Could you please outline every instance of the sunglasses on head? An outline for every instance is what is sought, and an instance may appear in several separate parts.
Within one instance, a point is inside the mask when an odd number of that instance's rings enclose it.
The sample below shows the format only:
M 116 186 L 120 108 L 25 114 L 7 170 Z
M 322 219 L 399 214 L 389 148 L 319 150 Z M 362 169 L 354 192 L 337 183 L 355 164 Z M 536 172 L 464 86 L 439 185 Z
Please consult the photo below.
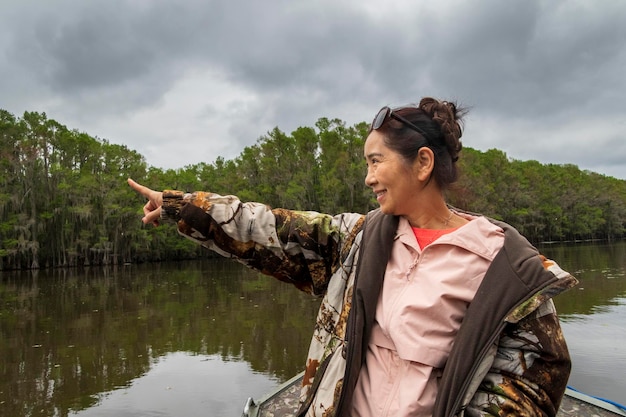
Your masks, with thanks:
M 389 117 L 393 118 L 399 121 L 411 129 L 419 133 L 427 140 L 427 136 L 425 132 L 410 121 L 394 112 L 390 107 L 386 106 L 381 108 L 374 119 L 371 126 L 373 130 L 377 130 L 384 124 L 385 120 Z

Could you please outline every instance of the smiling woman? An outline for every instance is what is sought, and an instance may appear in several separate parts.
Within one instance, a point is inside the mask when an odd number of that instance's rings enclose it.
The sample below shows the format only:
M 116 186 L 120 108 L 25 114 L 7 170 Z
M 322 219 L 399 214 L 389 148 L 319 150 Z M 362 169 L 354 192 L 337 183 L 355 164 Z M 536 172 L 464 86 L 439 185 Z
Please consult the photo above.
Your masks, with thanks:
M 179 233 L 215 252 L 322 298 L 305 366 L 298 416 L 401 416 L 418 415 L 447 416 L 465 412 L 553 416 L 558 409 L 570 371 L 570 358 L 551 298 L 576 284 L 576 279 L 537 252 L 515 229 L 504 223 L 447 206 L 443 191 L 458 178 L 456 163 L 459 158 L 462 111 L 453 103 L 425 97 L 415 106 L 381 109 L 373 120 L 363 151 L 368 167 L 365 183 L 374 193 L 381 207 L 367 214 L 343 213 L 334 215 L 277 208 L 209 192 L 156 191 L 128 179 L 129 185 L 148 200 L 144 207 L 143 223 L 158 225 L 161 220 L 176 221 Z
M 375 193 L 383 213 L 404 216 L 408 219 L 412 227 L 426 229 L 452 229 L 462 226 L 467 221 L 447 208 L 441 192 L 457 179 L 458 175 L 455 163 L 461 148 L 460 138 L 461 132 L 456 106 L 446 102 L 442 103 L 437 110 L 433 110 L 433 99 L 423 100 L 420 107 L 406 107 L 393 110 L 388 107 L 383 107 L 374 120 L 364 150 L 368 170 L 365 182 Z M 401 115 L 414 116 L 425 128 L 420 128 Z M 430 109 L 433 114 L 431 120 L 421 107 Z M 446 134 L 442 134 L 444 125 Z

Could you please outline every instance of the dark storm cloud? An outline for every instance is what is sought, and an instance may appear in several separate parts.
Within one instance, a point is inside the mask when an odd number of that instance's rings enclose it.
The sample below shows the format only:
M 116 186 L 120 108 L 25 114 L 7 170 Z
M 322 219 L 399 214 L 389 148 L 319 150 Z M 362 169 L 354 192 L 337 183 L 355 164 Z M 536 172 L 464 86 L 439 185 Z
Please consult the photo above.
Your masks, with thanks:
M 319 117 L 339 117 L 351 123 L 367 120 L 382 104 L 402 104 L 429 95 L 458 100 L 472 108 L 467 138 L 469 147 L 504 149 L 511 157 L 575 163 L 587 166 L 619 166 L 626 154 L 623 148 L 625 82 L 622 73 L 626 63 L 626 2 L 619 0 L 594 1 L 534 0 L 503 2 L 498 0 L 423 2 L 398 2 L 342 1 L 300 2 L 283 0 L 253 1 L 194 1 L 174 2 L 162 0 L 56 1 L 14 0 L 0 5 L 0 47 L 2 86 L 7 107 L 25 110 L 52 110 L 70 120 L 100 129 L 135 148 L 169 152 L 170 138 L 179 133 L 187 139 L 181 153 L 211 155 L 218 149 L 232 157 L 275 125 L 288 131 L 302 125 L 313 125 Z M 594 150 L 585 149 L 586 141 L 594 141 Z
M 489 0 L 481 2 L 466 2 L 446 16 L 446 22 L 435 19 L 422 19 L 425 23 L 423 30 L 424 38 L 431 40 L 432 47 L 426 52 L 429 77 L 435 89 L 453 92 L 460 97 L 466 97 L 473 105 L 510 117 L 524 116 L 542 118 L 565 116 L 574 108 L 588 107 L 601 100 L 610 100 L 617 105 L 615 91 L 624 91 L 625 82 L 614 62 L 626 65 L 625 47 L 626 30 L 621 22 L 626 21 L 626 3 L 602 4 L 611 11 L 573 2 L 504 2 Z M 452 30 L 441 29 L 447 22 Z
M 359 19 L 350 19 L 360 13 L 335 6 L 320 10 L 293 5 L 289 2 L 254 2 L 243 7 L 236 2 L 189 2 L 173 3 L 158 1 L 134 7 L 132 2 L 92 2 L 80 5 L 65 15 L 44 9 L 28 26 L 14 28 L 19 34 L 10 50 L 11 56 L 25 68 L 36 66 L 42 69 L 38 76 L 48 88 L 63 96 L 77 96 L 105 90 L 140 99 L 148 104 L 167 91 L 175 80 L 191 65 L 201 65 L 226 71 L 232 80 L 262 92 L 284 91 L 305 84 L 311 85 L 310 89 L 328 90 L 343 85 L 354 85 L 353 82 L 342 83 L 336 78 L 347 75 L 328 70 L 329 65 L 352 72 L 351 55 L 357 51 L 357 40 L 364 28 L 356 23 Z M 358 70 L 365 64 L 358 60 L 354 64 Z
M 73 8 L 64 9 L 68 14 L 60 14 L 56 9 L 44 10 L 33 20 L 32 25 L 16 28 L 19 33 L 11 50 L 11 56 L 24 67 L 41 66 L 40 81 L 56 94 L 69 97 L 83 96 L 91 94 L 111 94 L 115 98 L 131 98 L 131 103 L 126 104 L 121 100 L 119 108 L 123 109 L 138 105 L 149 104 L 162 95 L 182 72 L 185 54 L 185 30 L 177 30 L 185 27 L 184 22 L 172 22 L 167 18 L 172 15 L 171 10 L 133 8 L 131 2 L 74 2 Z

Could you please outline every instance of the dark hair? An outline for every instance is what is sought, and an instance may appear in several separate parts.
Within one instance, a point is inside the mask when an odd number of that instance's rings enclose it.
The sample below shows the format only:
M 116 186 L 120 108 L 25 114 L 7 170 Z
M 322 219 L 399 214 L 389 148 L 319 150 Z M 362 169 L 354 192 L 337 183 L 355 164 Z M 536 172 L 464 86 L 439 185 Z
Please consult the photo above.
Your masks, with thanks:
M 439 186 L 444 190 L 458 179 L 458 170 L 456 164 L 462 145 L 460 139 L 462 135 L 462 119 L 467 110 L 458 108 L 454 102 L 442 101 L 425 96 L 420 102 L 418 106 L 406 106 L 394 109 L 394 113 L 406 119 L 421 129 L 425 135 L 419 133 L 404 123 L 389 116 L 378 130 L 383 134 L 385 145 L 401 155 L 407 162 L 412 163 L 417 156 L 420 148 L 426 146 L 434 152 L 435 158 L 434 170 L 432 175 Z

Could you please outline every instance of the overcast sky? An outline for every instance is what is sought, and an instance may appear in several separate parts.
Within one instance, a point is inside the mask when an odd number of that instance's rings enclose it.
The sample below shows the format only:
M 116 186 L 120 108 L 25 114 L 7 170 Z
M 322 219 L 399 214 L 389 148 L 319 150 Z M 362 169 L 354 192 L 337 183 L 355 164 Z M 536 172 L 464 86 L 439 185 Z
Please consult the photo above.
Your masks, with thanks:
M 179 168 L 200 162 L 213 162 L 216 157 L 233 158 L 275 126 L 288 133 L 300 126 L 313 126 L 320 117 L 339 118 L 350 124 L 371 120 L 381 106 L 416 102 L 425 95 L 456 101 L 471 108 L 463 138 L 463 145 L 481 150 L 500 149 L 513 159 L 576 164 L 581 168 L 626 180 L 626 0 L 457 0 L 418 1 L 328 0 L 190 0 L 1 0 L 0 5 L 0 107 L 20 118 L 26 110 L 41 112 L 65 126 L 114 143 L 123 144 L 143 155 L 149 165 L 164 168 Z

